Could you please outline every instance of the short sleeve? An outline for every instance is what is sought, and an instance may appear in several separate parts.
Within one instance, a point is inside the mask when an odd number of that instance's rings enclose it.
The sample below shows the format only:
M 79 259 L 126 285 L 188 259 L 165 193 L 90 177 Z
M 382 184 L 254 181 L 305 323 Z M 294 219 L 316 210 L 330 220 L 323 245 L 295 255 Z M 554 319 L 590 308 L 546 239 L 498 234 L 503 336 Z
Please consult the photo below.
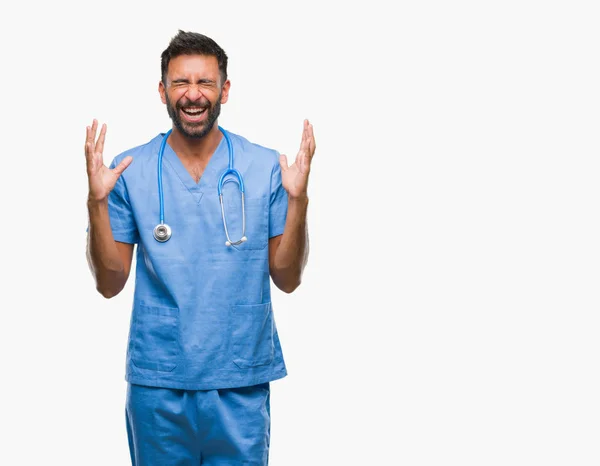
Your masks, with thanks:
M 139 233 L 136 225 L 123 174 L 118 179 L 113 189 L 110 193 L 108 199 L 108 205 L 110 221 L 114 239 L 119 242 L 135 244 L 139 242 Z M 115 157 L 109 167 L 113 169 L 118 163 Z
M 281 170 L 279 162 L 279 153 L 276 151 L 276 162 L 271 175 L 271 189 L 270 200 L 269 223 L 269 238 L 283 234 L 286 220 L 288 201 L 288 195 L 282 184 L 281 174 Z

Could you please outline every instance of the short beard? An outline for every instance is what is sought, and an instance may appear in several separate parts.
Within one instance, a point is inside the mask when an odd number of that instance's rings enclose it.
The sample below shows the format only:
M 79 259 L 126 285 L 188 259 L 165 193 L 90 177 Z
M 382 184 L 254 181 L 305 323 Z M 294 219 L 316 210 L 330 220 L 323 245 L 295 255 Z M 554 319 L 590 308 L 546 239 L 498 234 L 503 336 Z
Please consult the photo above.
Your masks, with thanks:
M 189 106 L 189 102 L 182 106 L 178 101 L 174 108 L 167 94 L 165 92 L 167 111 L 176 129 L 186 137 L 194 139 L 201 139 L 209 133 L 213 127 L 220 114 L 221 106 L 222 92 L 220 92 L 217 100 L 214 106 L 206 108 L 207 113 L 208 111 L 207 119 L 199 125 L 184 124 L 180 116 L 179 112 L 183 106 Z

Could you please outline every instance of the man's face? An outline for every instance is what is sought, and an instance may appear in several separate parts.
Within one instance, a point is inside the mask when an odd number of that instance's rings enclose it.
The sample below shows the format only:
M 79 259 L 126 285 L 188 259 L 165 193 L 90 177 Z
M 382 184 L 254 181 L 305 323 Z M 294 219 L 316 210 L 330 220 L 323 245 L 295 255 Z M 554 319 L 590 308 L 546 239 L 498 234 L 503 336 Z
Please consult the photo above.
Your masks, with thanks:
M 166 80 L 166 88 L 162 82 L 158 85 L 161 97 L 176 128 L 185 136 L 198 139 L 203 137 L 211 130 L 219 115 L 221 104 L 227 102 L 230 83 L 227 81 L 222 85 L 217 60 L 214 56 L 192 55 L 182 55 L 171 59 L 168 66 Z

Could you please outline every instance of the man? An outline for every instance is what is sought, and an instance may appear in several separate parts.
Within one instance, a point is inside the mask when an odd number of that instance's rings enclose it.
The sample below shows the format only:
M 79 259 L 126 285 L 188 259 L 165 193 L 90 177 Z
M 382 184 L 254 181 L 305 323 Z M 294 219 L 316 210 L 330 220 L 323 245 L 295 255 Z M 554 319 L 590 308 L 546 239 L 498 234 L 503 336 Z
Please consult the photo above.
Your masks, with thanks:
M 127 353 L 126 378 L 128 385 L 126 407 L 127 432 L 133 465 L 267 465 L 270 435 L 269 382 L 287 375 L 271 304 L 270 279 L 283 291 L 290 294 L 299 286 L 308 255 L 307 213 L 307 183 L 315 145 L 312 125 L 305 119 L 300 149 L 291 167 L 286 157 L 218 127 L 219 108 L 228 101 L 230 82 L 227 78 L 227 55 L 213 40 L 201 34 L 179 31 L 161 56 L 160 96 L 173 122 L 172 130 L 115 157 L 109 168 L 102 163 L 106 128 L 104 124 L 97 139 L 97 120 L 87 130 L 85 149 L 89 184 L 89 221 L 87 258 L 99 292 L 107 299 L 120 293 L 129 277 L 135 243 L 137 244 L 135 289 Z

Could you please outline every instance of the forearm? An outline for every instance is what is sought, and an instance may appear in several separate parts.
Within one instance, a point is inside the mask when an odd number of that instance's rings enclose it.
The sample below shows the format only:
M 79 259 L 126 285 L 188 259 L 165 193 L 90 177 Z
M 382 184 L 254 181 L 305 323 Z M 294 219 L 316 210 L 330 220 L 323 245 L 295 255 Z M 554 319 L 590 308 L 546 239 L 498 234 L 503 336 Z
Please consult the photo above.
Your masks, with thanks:
M 124 265 L 115 242 L 110 224 L 107 201 L 88 201 L 89 223 L 87 250 L 87 258 L 90 269 L 96 281 L 96 288 L 104 297 L 109 298 L 119 293 L 123 288 L 127 279 Z
M 284 232 L 274 257 L 273 264 L 272 277 L 275 284 L 284 291 L 290 293 L 296 289 L 300 284 L 303 271 L 308 259 L 309 249 L 309 242 L 307 224 L 306 220 L 308 204 L 308 197 L 297 199 L 289 198 L 288 203 L 288 207 Z

